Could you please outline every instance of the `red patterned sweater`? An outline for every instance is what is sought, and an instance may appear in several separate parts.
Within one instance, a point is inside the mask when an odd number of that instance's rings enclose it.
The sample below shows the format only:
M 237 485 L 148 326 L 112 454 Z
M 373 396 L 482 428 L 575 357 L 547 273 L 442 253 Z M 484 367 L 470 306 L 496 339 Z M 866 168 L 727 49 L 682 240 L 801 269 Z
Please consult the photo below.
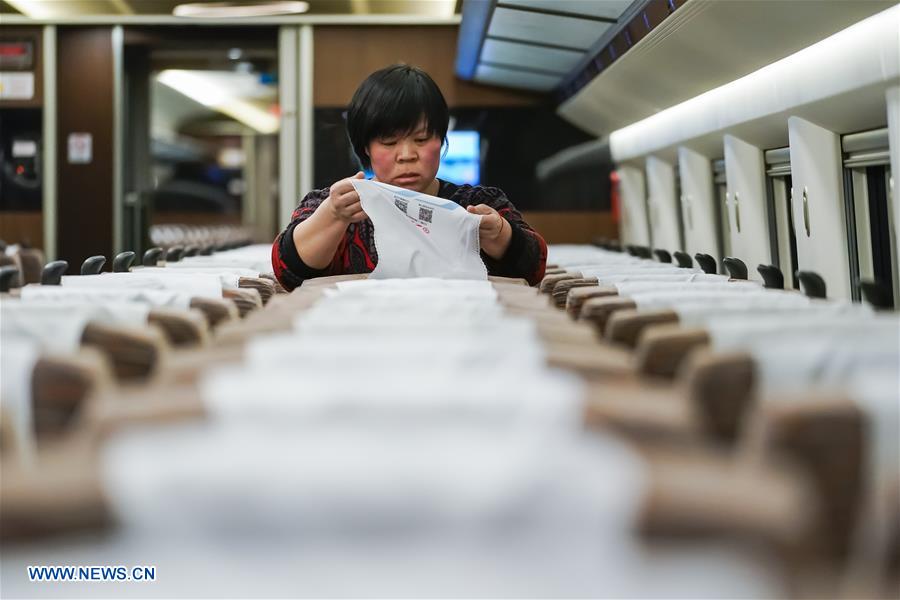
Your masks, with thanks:
M 293 242 L 293 231 L 296 226 L 310 216 L 329 195 L 329 189 L 312 190 L 306 195 L 292 215 L 291 222 L 275 239 L 272 250 L 272 262 L 275 275 L 284 288 L 290 291 L 300 285 L 306 279 L 320 276 L 365 273 L 371 272 L 377 264 L 378 259 L 374 241 L 374 225 L 370 219 L 349 225 L 330 265 L 323 269 L 313 269 L 302 261 Z M 464 207 L 485 204 L 497 210 L 511 225 L 512 235 L 509 247 L 501 259 L 496 260 L 482 252 L 481 256 L 490 275 L 524 278 L 532 285 L 538 284 L 544 275 L 547 253 L 547 246 L 543 238 L 531 228 L 501 190 L 491 187 L 465 185 L 459 186 L 439 179 L 439 197 L 453 201 Z

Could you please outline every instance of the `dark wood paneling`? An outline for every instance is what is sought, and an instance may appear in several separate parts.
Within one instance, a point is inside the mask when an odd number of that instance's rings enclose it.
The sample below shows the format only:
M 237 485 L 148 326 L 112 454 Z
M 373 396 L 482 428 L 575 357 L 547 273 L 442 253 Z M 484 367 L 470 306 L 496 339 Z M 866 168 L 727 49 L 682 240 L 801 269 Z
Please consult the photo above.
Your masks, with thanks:
M 0 238 L 9 244 L 26 244 L 32 247 L 43 249 L 44 243 L 42 213 L 31 211 L 3 211 L 0 215 Z
M 22 108 L 41 107 L 43 103 L 43 63 L 42 28 L 31 26 L 3 26 L 0 30 L 0 40 L 21 40 L 26 39 L 32 41 L 34 45 L 34 64 L 31 70 L 35 76 L 33 97 L 28 100 L 0 100 L 0 108 Z
M 417 66 L 427 71 L 440 88 L 450 107 L 480 106 L 514 106 L 533 105 L 544 101 L 540 95 L 471 83 L 457 79 L 454 71 L 458 26 L 317 26 L 314 31 L 314 103 L 316 107 L 342 107 L 348 105 L 353 93 L 362 81 L 372 72 L 388 65 L 401 62 Z
M 618 226 L 613 220 L 612 214 L 608 212 L 578 211 L 557 212 L 553 211 L 523 211 L 523 216 L 528 224 L 542 235 L 549 244 L 576 243 L 590 243 L 592 239 L 599 236 L 613 239 L 618 237 Z
M 111 27 L 62 27 L 58 29 L 57 52 L 58 69 L 57 82 L 58 103 L 57 112 L 58 125 L 57 154 L 58 173 L 57 188 L 57 253 L 59 258 L 70 261 L 70 270 L 76 269 L 86 257 L 97 254 L 110 256 L 113 250 L 113 75 Z M 68 160 L 68 139 L 70 133 L 88 133 L 92 135 L 93 160 L 86 164 L 70 164 Z

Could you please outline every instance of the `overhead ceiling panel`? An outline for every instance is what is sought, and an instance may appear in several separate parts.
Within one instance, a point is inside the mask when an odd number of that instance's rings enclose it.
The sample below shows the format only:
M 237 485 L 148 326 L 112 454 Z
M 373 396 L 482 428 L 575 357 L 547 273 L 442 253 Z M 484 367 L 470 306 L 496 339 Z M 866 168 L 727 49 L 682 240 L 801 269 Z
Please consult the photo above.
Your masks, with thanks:
M 837 0 L 829 2 L 810 2 L 806 0 L 780 0 L 776 2 L 759 2 L 755 0 L 690 0 L 618 61 L 594 78 L 575 95 L 559 105 L 559 114 L 574 124 L 599 135 L 647 117 L 678 103 L 745 75 L 814 43 L 862 19 L 896 4 L 894 0 Z
M 499 4 L 530 9 L 551 11 L 591 17 L 609 19 L 615 21 L 625 10 L 631 4 L 632 0 L 500 0 Z
M 562 77 L 537 73 L 499 68 L 482 64 L 476 69 L 475 80 L 486 84 L 515 87 L 545 92 L 554 88 L 559 82 Z
M 583 52 L 541 47 L 513 42 L 487 39 L 484 44 L 481 55 L 481 61 L 485 63 L 511 65 L 554 72 L 564 75 L 570 72 L 583 56 Z
M 488 30 L 488 37 L 498 37 L 565 47 L 575 49 L 586 50 L 612 25 L 605 22 L 516 10 L 509 8 L 498 7 L 494 10 Z

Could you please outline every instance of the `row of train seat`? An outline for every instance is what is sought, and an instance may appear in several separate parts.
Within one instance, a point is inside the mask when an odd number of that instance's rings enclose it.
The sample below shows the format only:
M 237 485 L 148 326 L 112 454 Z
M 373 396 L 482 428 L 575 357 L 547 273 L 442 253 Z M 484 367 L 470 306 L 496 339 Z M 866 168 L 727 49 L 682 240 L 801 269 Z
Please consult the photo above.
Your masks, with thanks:
M 179 247 L 152 249 L 136 267 L 131 252 L 113 258 L 113 272 L 101 272 L 105 257 L 90 257 L 79 275 L 62 276 L 59 263 L 47 264 L 42 277 L 17 287 L 16 266 L 2 270 L 3 365 L 0 515 L 4 588 L 16 596 L 26 590 L 25 565 L 39 563 L 155 561 L 165 575 L 153 593 L 284 594 L 286 568 L 310 595 L 413 594 L 499 595 L 888 597 L 898 590 L 898 455 L 898 324 L 896 314 L 647 258 L 643 248 L 624 253 L 609 241 L 604 246 L 551 246 L 548 272 L 538 289 L 517 281 L 368 280 L 365 275 L 311 279 L 289 295 L 272 281 L 266 244 L 185 254 Z M 238 556 L 258 551 L 251 583 Z M 106 583 L 103 595 L 126 592 Z

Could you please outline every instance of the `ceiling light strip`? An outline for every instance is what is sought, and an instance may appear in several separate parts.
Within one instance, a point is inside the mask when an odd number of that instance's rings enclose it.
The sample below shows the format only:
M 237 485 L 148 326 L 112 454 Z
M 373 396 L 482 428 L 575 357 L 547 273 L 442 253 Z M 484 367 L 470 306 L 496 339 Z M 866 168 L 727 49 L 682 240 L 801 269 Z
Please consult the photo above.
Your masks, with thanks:
M 233 2 L 198 2 L 181 4 L 175 7 L 172 13 L 175 17 L 194 18 L 233 18 L 260 17 L 306 13 L 309 9 L 309 3 L 301 0 L 273 0 L 263 3 Z

